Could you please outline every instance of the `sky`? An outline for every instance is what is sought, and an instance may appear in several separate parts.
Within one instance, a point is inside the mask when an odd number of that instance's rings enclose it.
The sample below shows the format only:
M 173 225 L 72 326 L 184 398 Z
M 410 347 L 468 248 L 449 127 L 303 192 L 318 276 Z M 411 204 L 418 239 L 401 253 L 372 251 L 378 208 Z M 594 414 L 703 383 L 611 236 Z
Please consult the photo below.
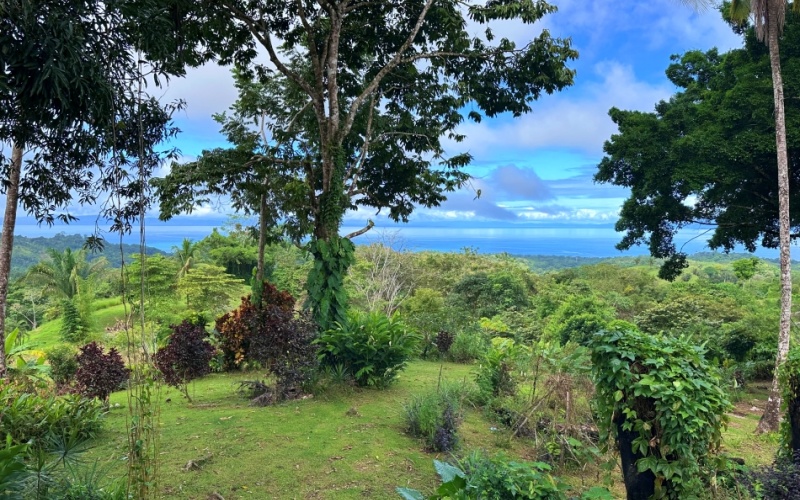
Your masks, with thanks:
M 613 223 L 628 192 L 624 188 L 594 183 L 592 179 L 603 153 L 603 143 L 617 130 L 607 113 L 611 107 L 632 110 L 652 111 L 659 100 L 667 99 L 677 90 L 664 76 L 672 54 L 716 47 L 723 51 L 741 46 L 741 40 L 722 20 L 717 9 L 696 12 L 679 0 L 598 0 L 552 0 L 559 10 L 531 27 L 507 22 L 494 32 L 523 44 L 545 28 L 555 37 L 570 38 L 580 57 L 569 65 L 577 71 L 574 86 L 554 95 L 544 95 L 534 106 L 534 112 L 516 119 L 506 116 L 484 120 L 479 124 L 465 122 L 460 129 L 468 138 L 459 145 L 451 144 L 447 152 L 470 152 L 475 159 L 467 171 L 475 177 L 468 188 L 450 195 L 443 205 L 435 209 L 418 209 L 412 216 L 412 224 L 439 221 L 474 221 L 476 225 L 542 223 L 579 225 Z M 186 78 L 172 80 L 163 99 L 184 98 L 188 108 L 176 116 L 176 123 L 182 132 L 176 142 L 186 160 L 191 160 L 203 150 L 226 145 L 210 115 L 226 110 L 237 97 L 228 68 L 212 65 L 190 71 Z M 373 212 L 348 214 L 350 220 L 373 216 Z M 205 215 L 221 209 L 209 206 L 196 214 Z M 377 216 L 378 227 L 392 224 Z M 478 200 L 475 195 L 477 188 L 482 192 Z

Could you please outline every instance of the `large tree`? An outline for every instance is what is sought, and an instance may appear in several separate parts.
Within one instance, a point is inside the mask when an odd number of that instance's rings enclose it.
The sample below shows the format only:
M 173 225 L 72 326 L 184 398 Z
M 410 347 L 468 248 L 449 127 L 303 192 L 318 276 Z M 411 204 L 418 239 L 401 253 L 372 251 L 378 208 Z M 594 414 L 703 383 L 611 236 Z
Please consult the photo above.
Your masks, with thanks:
M 790 339 L 792 304 L 791 247 L 789 165 L 786 140 L 786 120 L 784 102 L 784 90 L 780 59 L 779 41 L 784 29 L 787 8 L 790 3 L 786 0 L 732 0 L 730 12 L 733 20 L 744 21 L 752 17 L 757 38 L 768 45 L 774 100 L 775 135 L 778 171 L 779 228 L 780 265 L 781 269 L 781 311 L 778 349 L 773 380 L 766 408 L 757 428 L 758 433 L 778 430 L 780 419 L 781 393 L 779 386 L 779 369 L 788 356 Z M 798 2 L 793 2 L 794 11 L 798 9 Z
M 574 72 L 565 65 L 577 55 L 567 40 L 553 39 L 546 30 L 519 45 L 507 38 L 496 38 L 493 29 L 501 20 L 532 24 L 556 9 L 543 1 L 505 0 L 484 3 L 449 0 L 381 0 L 373 2 L 338 0 L 275 2 L 267 0 L 220 0 L 181 4 L 181 26 L 187 37 L 202 33 L 204 46 L 225 62 L 235 62 L 245 76 L 266 86 L 277 106 L 265 109 L 276 144 L 288 145 L 292 164 L 300 169 L 305 187 L 299 219 L 308 221 L 307 231 L 312 237 L 308 247 L 317 261 L 309 281 L 309 292 L 318 319 L 323 326 L 342 318 L 343 300 L 340 285 L 352 254 L 352 244 L 338 235 L 345 210 L 360 206 L 387 210 L 391 218 L 405 221 L 416 205 L 436 206 L 444 200 L 443 192 L 457 188 L 467 177 L 462 168 L 470 162 L 470 154 L 446 151 L 442 140 L 462 141 L 457 127 L 466 117 L 475 121 L 505 113 L 517 116 L 531 111 L 531 104 L 544 92 L 551 93 L 571 84 Z M 259 60 L 257 46 L 266 53 L 267 61 Z
M 788 170 L 787 166 L 798 159 L 800 120 L 796 103 L 789 101 L 784 111 L 781 86 L 780 99 L 775 89 L 776 52 L 762 44 L 758 29 L 745 29 L 745 47 L 720 56 L 716 51 L 687 53 L 667 70 L 668 78 L 683 90 L 669 100 L 658 103 L 655 114 L 614 110 L 609 113 L 620 129 L 604 147 L 608 156 L 600 163 L 596 180 L 632 188 L 631 196 L 623 205 L 617 229 L 627 233 L 618 247 L 624 250 L 636 244 L 648 244 L 652 255 L 668 259 L 660 274 L 671 279 L 685 266 L 685 254 L 675 247 L 673 238 L 680 228 L 692 224 L 708 225 L 710 233 L 709 247 L 730 250 L 740 243 L 753 252 L 758 245 L 781 249 L 781 328 L 776 367 L 782 363 L 787 349 L 791 307 L 788 243 L 800 221 L 796 203 L 790 203 L 800 172 Z M 800 67 L 796 61 L 800 51 L 800 29 L 796 15 L 790 12 L 782 41 L 782 77 L 792 96 L 800 90 Z M 775 383 L 760 429 L 771 429 L 780 404 L 777 387 Z M 780 137 L 788 130 L 788 142 Z M 776 109 L 776 99 L 780 101 L 780 110 Z

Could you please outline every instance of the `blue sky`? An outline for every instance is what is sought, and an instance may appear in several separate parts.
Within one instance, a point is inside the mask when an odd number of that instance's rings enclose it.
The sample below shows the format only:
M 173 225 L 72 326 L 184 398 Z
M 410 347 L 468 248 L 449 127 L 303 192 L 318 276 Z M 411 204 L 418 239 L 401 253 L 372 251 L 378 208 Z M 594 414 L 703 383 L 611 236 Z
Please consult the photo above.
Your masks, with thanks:
M 574 86 L 560 93 L 543 97 L 535 105 L 533 113 L 516 119 L 507 116 L 462 125 L 467 141 L 451 147 L 453 152 L 468 151 L 475 157 L 469 172 L 475 177 L 469 189 L 452 194 L 441 208 L 429 210 L 419 209 L 412 218 L 416 222 L 446 220 L 516 223 L 539 221 L 555 223 L 610 223 L 616 220 L 620 205 L 627 195 L 627 191 L 613 186 L 593 184 L 592 177 L 602 156 L 602 145 L 616 130 L 606 112 L 613 107 L 651 111 L 658 100 L 667 98 L 676 90 L 663 75 L 672 55 L 695 49 L 705 50 L 715 47 L 725 50 L 740 46 L 741 41 L 722 20 L 717 10 L 695 12 L 678 0 L 620 1 L 553 0 L 560 10 L 533 27 L 506 22 L 496 33 L 523 44 L 542 29 L 548 29 L 553 36 L 569 37 L 581 56 L 571 64 L 577 71 Z M 184 79 L 173 80 L 164 98 L 184 98 L 189 107 L 176 118 L 183 132 L 177 142 L 187 160 L 191 159 L 205 149 L 225 145 L 210 114 L 227 109 L 236 97 L 229 70 L 211 65 L 193 71 Z M 197 213 L 202 215 L 219 209 L 210 207 Z M 371 214 L 350 214 L 351 219 L 362 218 Z M 475 189 L 481 189 L 481 199 L 475 200 Z M 378 226 L 391 226 L 377 217 Z

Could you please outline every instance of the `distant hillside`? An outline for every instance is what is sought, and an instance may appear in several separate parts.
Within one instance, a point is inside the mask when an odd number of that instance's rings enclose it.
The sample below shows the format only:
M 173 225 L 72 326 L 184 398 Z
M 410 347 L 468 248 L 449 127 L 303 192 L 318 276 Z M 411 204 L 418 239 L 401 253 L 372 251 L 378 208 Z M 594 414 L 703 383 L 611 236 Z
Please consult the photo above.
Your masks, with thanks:
M 561 256 L 533 255 L 522 255 L 517 257 L 525 260 L 531 269 L 536 272 L 544 272 L 597 264 L 604 262 L 611 262 L 620 267 L 628 267 L 658 263 L 659 261 L 648 256 L 591 257 Z M 688 256 L 689 260 L 700 262 L 729 263 L 741 259 L 754 256 L 748 253 L 734 253 L 700 252 Z M 778 264 L 778 259 L 768 258 L 760 258 L 760 260 L 774 264 Z
M 14 239 L 14 246 L 12 256 L 12 273 L 20 273 L 32 265 L 38 262 L 47 255 L 47 249 L 52 248 L 60 252 L 68 248 L 75 250 L 82 249 L 87 237 L 78 234 L 68 235 L 61 233 L 51 237 L 27 237 L 16 235 Z M 104 252 L 98 252 L 89 255 L 89 260 L 104 256 L 113 267 L 120 267 L 121 263 L 120 247 L 118 243 L 107 242 Z M 123 251 L 127 260 L 134 254 L 139 253 L 139 245 L 123 244 Z M 148 255 L 167 253 L 152 247 L 147 247 L 146 251 Z

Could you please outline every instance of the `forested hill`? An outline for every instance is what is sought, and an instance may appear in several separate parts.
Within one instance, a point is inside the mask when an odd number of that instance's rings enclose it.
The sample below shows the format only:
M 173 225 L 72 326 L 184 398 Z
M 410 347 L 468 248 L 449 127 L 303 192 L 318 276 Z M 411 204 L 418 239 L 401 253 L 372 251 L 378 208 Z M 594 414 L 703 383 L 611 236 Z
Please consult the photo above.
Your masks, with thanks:
M 51 248 L 61 252 L 68 248 L 75 250 L 82 249 L 87 238 L 78 234 L 68 235 L 60 233 L 51 237 L 27 237 L 18 235 L 14 237 L 14 245 L 12 257 L 12 273 L 19 273 L 43 259 L 46 255 L 47 249 Z M 112 267 L 119 267 L 121 263 L 121 257 L 119 243 L 107 242 L 104 252 L 89 253 L 88 260 L 96 259 L 103 255 L 109 262 Z M 139 252 L 139 246 L 131 244 L 122 244 L 125 258 Z M 147 254 L 166 253 L 158 249 L 147 247 Z
M 547 255 L 523 255 L 517 256 L 525 261 L 534 272 L 545 272 L 596 264 L 607 262 L 611 262 L 620 267 L 630 267 L 659 262 L 658 260 L 647 256 L 632 256 L 600 257 L 559 256 Z M 750 253 L 735 253 L 701 252 L 690 255 L 689 259 L 697 262 L 730 263 L 737 260 L 752 257 Z M 760 258 L 760 260 L 777 264 L 779 259 Z

